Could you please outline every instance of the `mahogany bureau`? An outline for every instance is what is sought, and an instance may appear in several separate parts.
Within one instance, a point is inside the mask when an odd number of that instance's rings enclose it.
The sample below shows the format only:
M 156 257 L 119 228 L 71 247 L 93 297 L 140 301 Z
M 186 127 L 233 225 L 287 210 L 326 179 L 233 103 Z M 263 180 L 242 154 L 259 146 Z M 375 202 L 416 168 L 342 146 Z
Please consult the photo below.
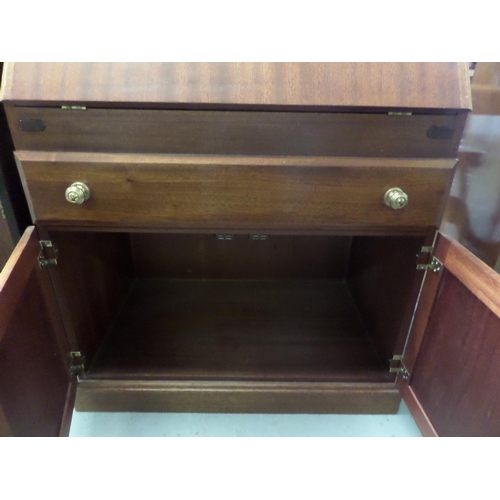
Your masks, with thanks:
M 411 383 L 421 384 L 419 357 L 438 287 L 453 267 L 454 244 L 437 233 L 453 177 L 458 148 L 471 102 L 466 63 L 150 63 L 7 63 L 3 83 L 3 99 L 16 151 L 15 155 L 33 220 L 5 268 L 0 283 L 0 398 L 5 435 L 55 435 L 67 432 L 70 411 L 136 411 L 302 413 L 396 413 L 403 394 L 424 432 L 435 432 Z

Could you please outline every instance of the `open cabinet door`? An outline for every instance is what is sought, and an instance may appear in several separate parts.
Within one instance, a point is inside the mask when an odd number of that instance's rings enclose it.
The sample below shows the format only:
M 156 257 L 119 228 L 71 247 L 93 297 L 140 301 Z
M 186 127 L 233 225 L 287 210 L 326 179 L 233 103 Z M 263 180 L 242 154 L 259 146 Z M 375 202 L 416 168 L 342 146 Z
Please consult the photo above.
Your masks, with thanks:
M 69 368 L 69 350 L 51 282 L 46 268 L 40 268 L 38 261 L 40 246 L 35 228 L 31 226 L 25 232 L 0 275 L 0 436 L 55 436 L 68 434 L 72 406 L 73 384 Z
M 406 380 L 399 376 L 398 386 L 423 435 L 428 436 L 500 436 L 500 275 L 477 258 L 460 244 L 439 234 L 433 255 L 442 263 L 441 270 L 427 270 L 403 360 L 404 365 L 410 377 Z

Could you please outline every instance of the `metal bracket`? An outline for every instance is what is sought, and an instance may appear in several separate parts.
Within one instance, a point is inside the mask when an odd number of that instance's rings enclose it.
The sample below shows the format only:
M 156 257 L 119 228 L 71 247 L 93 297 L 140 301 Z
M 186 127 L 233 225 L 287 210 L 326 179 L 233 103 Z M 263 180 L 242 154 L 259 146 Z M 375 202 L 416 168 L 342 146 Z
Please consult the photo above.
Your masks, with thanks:
M 71 359 L 70 372 L 73 374 L 78 374 L 84 371 L 85 365 L 84 367 L 85 361 L 85 356 L 82 355 L 80 351 L 73 351 L 71 352 L 70 353 Z
M 50 265 L 57 265 L 58 263 L 57 258 L 58 252 L 57 248 L 52 241 L 48 240 L 40 240 L 39 242 L 41 250 L 38 256 L 38 261 L 40 268 Z M 51 249 L 53 254 L 53 258 L 46 258 L 46 249 Z
M 234 235 L 232 234 L 217 234 L 216 236 L 218 240 L 225 241 L 231 241 L 234 239 Z
M 442 267 L 442 263 L 433 255 L 434 247 L 430 246 L 422 246 L 421 250 L 417 256 L 417 261 L 416 270 L 429 270 L 437 274 L 441 271 Z M 430 262 L 425 264 L 419 263 L 420 257 L 421 259 L 422 254 L 429 254 Z
M 85 106 L 76 106 L 64 105 L 60 107 L 62 108 L 60 109 L 67 110 L 79 110 L 83 111 L 87 109 Z
M 250 236 L 251 240 L 256 241 L 264 241 L 268 239 L 268 236 L 265 234 L 251 234 Z
M 392 359 L 390 359 L 390 365 L 389 372 L 392 373 L 397 373 L 401 375 L 404 380 L 408 380 L 410 375 L 408 371 L 403 362 L 403 356 L 401 355 L 393 355 Z M 396 366 L 392 365 L 396 364 Z

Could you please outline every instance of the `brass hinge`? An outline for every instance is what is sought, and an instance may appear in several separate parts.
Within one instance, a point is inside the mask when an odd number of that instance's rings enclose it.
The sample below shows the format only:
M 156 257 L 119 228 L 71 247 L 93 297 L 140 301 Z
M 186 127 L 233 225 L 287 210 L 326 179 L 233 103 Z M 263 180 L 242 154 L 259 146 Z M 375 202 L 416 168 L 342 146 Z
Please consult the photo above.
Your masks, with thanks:
M 65 105 L 60 107 L 62 108 L 60 109 L 67 110 L 84 110 L 88 109 L 84 106 L 71 106 Z
M 442 267 L 442 263 L 433 255 L 434 247 L 430 246 L 422 246 L 421 251 L 417 255 L 417 261 L 416 270 L 429 270 L 437 274 L 441 271 Z M 421 263 L 420 261 L 423 255 L 427 256 L 428 262 L 426 263 Z
M 408 380 L 409 378 L 409 373 L 403 362 L 403 356 L 401 355 L 393 355 L 392 359 L 390 361 L 390 365 L 389 372 L 392 373 L 396 373 L 401 374 L 401 375 L 404 380 Z
M 56 247 L 51 240 L 40 240 L 39 242 L 41 250 L 38 256 L 38 262 L 40 267 L 42 268 L 49 265 L 57 265 L 58 263 L 57 259 L 58 251 Z M 52 254 L 52 258 L 47 258 L 47 254 L 46 256 L 47 249 L 50 249 Z
M 232 234 L 217 234 L 216 236 L 218 240 L 225 241 L 231 241 L 234 239 L 234 235 Z
M 78 374 L 84 371 L 85 365 L 84 367 L 85 361 L 85 356 L 82 355 L 80 351 L 74 351 L 70 352 L 70 354 L 71 358 L 70 371 L 72 374 Z

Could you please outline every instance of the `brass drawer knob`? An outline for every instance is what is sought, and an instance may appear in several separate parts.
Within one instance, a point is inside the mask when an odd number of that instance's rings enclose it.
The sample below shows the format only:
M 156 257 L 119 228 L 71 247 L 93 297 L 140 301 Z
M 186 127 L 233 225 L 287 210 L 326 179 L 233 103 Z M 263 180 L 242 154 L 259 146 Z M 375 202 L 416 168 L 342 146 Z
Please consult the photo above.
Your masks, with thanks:
M 66 189 L 65 196 L 67 201 L 74 204 L 81 204 L 88 200 L 90 196 L 90 190 L 87 185 L 81 182 L 76 182 Z
M 408 204 L 408 195 L 399 188 L 395 187 L 390 189 L 385 193 L 384 197 L 384 201 L 386 205 L 396 210 L 400 209 L 404 207 Z

